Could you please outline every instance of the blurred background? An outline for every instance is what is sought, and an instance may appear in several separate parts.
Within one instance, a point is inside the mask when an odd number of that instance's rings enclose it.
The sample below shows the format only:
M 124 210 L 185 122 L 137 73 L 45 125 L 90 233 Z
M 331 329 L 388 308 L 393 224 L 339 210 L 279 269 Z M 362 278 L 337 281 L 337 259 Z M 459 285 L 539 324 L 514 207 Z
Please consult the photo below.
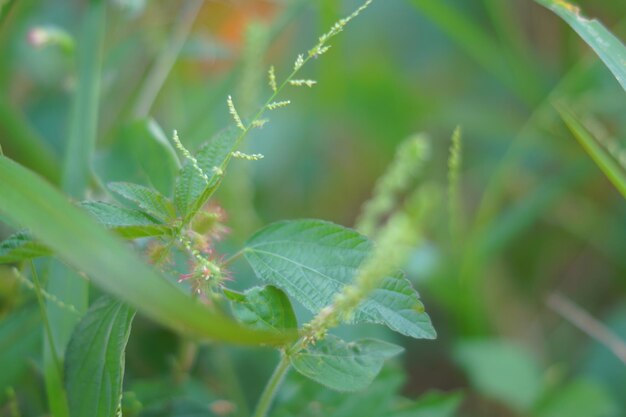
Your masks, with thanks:
M 288 89 L 289 107 L 272 113 L 271 122 L 248 139 L 245 150 L 266 155 L 260 163 L 235 162 L 217 199 L 227 214 L 230 233 L 221 250 L 230 254 L 260 226 L 281 219 L 315 217 L 351 226 L 401 141 L 419 132 L 429 136 L 433 154 L 420 179 L 446 186 L 448 151 L 453 130 L 459 125 L 464 133 L 457 235 L 448 235 L 450 218 L 444 208 L 426 224 L 427 242 L 415 250 L 406 269 L 440 334 L 436 341 L 413 341 L 389 335 L 379 328 L 339 329 L 352 335 L 381 333 L 406 347 L 406 353 L 380 377 L 390 378 L 406 398 L 417 398 L 433 391 L 451 393 L 460 407 L 456 414 L 413 414 L 419 416 L 458 415 L 462 416 L 611 417 L 626 416 L 626 365 L 602 341 L 585 333 L 575 318 L 586 313 L 626 342 L 626 203 L 562 124 L 552 104 L 565 101 L 603 143 L 624 154 L 626 147 L 626 96 L 617 82 L 585 44 L 558 17 L 529 0 L 378 0 L 333 41 L 331 50 L 304 69 L 305 77 L 319 81 L 315 88 Z M 318 36 L 360 3 L 352 0 L 195 0 L 173 1 L 119 0 L 108 2 L 94 169 L 98 183 L 118 180 L 148 182 L 168 192 L 174 172 L 155 137 L 170 137 L 174 128 L 192 151 L 231 121 L 225 99 L 231 93 L 243 117 L 251 116 L 268 94 L 267 67 L 275 65 L 279 80 L 291 71 L 295 57 L 315 44 Z M 0 0 L 0 143 L 4 153 L 57 183 L 76 81 L 74 59 L 87 2 L 79 1 Z M 165 416 L 246 415 L 246 409 L 231 410 L 232 401 L 253 405 L 276 360 L 275 352 L 216 346 L 202 347 L 191 373 L 183 378 L 176 371 L 184 344 L 173 334 L 140 318 L 135 325 L 128 349 L 125 405 L 128 415 Z M 23 416 L 42 415 L 46 406 L 40 371 L 41 323 L 32 303 L 33 295 L 4 269 L 0 271 L 0 337 L 0 414 L 12 416 L 9 405 L 18 402 Z M 626 39 L 626 1 L 580 1 L 584 14 L 597 17 L 621 39 Z M 306 398 L 299 409 L 292 391 L 303 383 L 293 374 L 279 395 L 276 415 L 329 415 Z M 235 287 L 257 283 L 245 265 L 235 265 Z M 211 411 L 192 411 L 190 403 L 215 399 Z M 330 393 L 317 393 L 322 403 L 337 400 Z M 2 239 L 12 232 L 8 226 L 0 227 Z

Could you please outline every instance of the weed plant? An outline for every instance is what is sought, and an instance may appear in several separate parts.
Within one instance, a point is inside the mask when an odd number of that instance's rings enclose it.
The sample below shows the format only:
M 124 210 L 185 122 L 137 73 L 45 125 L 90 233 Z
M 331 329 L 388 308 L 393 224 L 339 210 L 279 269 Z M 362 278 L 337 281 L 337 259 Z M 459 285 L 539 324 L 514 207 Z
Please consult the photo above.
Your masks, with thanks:
M 259 228 L 250 193 L 252 170 L 278 156 L 248 150 L 274 126 L 272 120 L 296 105 L 306 95 L 324 94 L 324 81 L 306 78 L 307 67 L 332 59 L 335 41 L 378 7 L 368 0 L 332 24 L 306 52 L 297 55 L 290 66 L 272 65 L 264 72 L 264 84 L 257 70 L 274 33 L 264 25 L 249 24 L 240 77 L 243 89 L 225 81 L 231 91 L 220 92 L 220 129 L 207 141 L 190 140 L 194 130 L 183 126 L 166 134 L 152 108 L 204 4 L 199 0 L 184 1 L 171 36 L 140 83 L 133 105 L 123 110 L 139 120 L 121 128 L 109 126 L 111 137 L 123 137 L 103 155 L 96 153 L 97 139 L 107 121 L 101 120 L 101 90 L 109 87 L 103 67 L 107 15 L 115 8 L 142 8 L 141 3 L 90 1 L 81 7 L 80 30 L 73 36 L 55 25 L 32 28 L 26 37 L 33 47 L 53 48 L 75 65 L 69 127 L 62 160 L 21 119 L 9 103 L 0 102 L 0 131 L 6 156 L 0 155 L 0 219 L 12 233 L 0 245 L 2 279 L 25 288 L 27 296 L 0 321 L 0 389 L 1 414 L 13 417 L 44 414 L 56 417 L 171 416 L 435 416 L 476 415 L 481 410 L 457 391 L 430 392 L 413 399 L 401 392 L 405 377 L 397 359 L 410 339 L 417 339 L 423 351 L 438 337 L 435 327 L 451 328 L 468 337 L 454 347 L 455 359 L 466 372 L 473 390 L 505 407 L 505 415 L 618 417 L 621 402 L 600 385 L 583 378 L 564 384 L 558 369 L 540 378 L 537 364 L 520 346 L 487 338 L 489 323 L 483 298 L 485 264 L 507 236 L 533 219 L 537 207 L 581 177 L 578 169 L 549 182 L 528 207 L 498 217 L 502 176 L 488 184 L 474 212 L 467 211 L 463 181 L 466 144 L 458 127 L 451 136 L 445 175 L 430 175 L 429 168 L 438 165 L 436 144 L 425 133 L 406 135 L 386 169 L 379 175 L 352 228 L 320 219 L 281 220 Z M 502 37 L 511 48 L 504 51 L 448 3 L 416 0 L 408 2 L 448 33 L 466 53 L 538 115 L 548 108 L 568 129 L 618 192 L 626 198 L 626 157 L 619 141 L 598 133 L 600 123 L 576 115 L 585 110 L 557 88 L 545 96 L 541 79 L 525 53 L 527 46 L 503 21 L 506 11 L 494 1 L 484 1 Z M 594 50 L 620 85 L 626 90 L 626 47 L 598 21 L 585 18 L 579 8 L 560 0 L 536 0 L 562 18 Z M 140 322 L 138 339 L 149 338 L 156 327 L 176 334 L 176 354 L 171 357 L 167 376 L 142 379 L 125 374 L 128 347 L 130 361 L 163 360 L 160 347 L 155 346 L 155 360 L 147 348 L 137 357 L 131 349 L 136 314 L 155 323 Z M 546 304 L 623 361 L 625 346 L 618 335 L 561 295 L 553 293 Z M 441 249 L 443 275 L 455 276 L 426 283 L 428 293 L 444 310 L 434 326 L 411 279 L 411 266 L 433 243 Z M 0 1 L 0 26 L 17 18 L 23 7 L 16 1 Z M 255 373 L 265 365 L 240 372 L 253 362 L 269 363 L 268 349 L 277 354 L 274 370 L 262 384 Z M 29 369 L 23 356 L 32 354 L 41 389 L 31 379 L 20 384 Z M 523 74 L 514 76 L 500 64 L 504 55 Z M 334 15 L 335 3 L 326 1 L 319 6 L 326 15 Z M 294 13 L 306 2 L 296 1 L 286 9 Z M 513 158 L 518 150 L 513 145 L 504 158 Z M 249 392 L 255 393 L 254 407 L 249 406 Z M 232 202 L 225 208 L 218 195 Z

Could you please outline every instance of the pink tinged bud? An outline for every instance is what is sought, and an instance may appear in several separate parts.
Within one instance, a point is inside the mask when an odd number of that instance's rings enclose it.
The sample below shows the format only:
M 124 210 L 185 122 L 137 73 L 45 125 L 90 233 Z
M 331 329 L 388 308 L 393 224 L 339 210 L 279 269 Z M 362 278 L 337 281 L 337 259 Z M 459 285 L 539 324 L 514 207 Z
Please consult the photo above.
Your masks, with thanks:
M 49 42 L 50 38 L 49 32 L 45 29 L 41 27 L 37 27 L 30 29 L 27 35 L 27 39 L 28 43 L 35 47 L 40 48 L 44 46 Z

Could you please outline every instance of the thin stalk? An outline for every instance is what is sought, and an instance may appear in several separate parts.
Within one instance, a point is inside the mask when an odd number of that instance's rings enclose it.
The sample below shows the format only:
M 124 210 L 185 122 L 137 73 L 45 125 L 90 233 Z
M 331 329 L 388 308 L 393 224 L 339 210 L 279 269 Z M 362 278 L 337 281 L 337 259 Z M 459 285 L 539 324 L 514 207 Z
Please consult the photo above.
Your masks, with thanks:
M 459 181 L 462 162 L 462 147 L 461 130 L 458 126 L 452 135 L 452 143 L 450 147 L 448 165 L 448 199 L 449 235 L 452 247 L 456 250 L 458 249 L 462 228 L 461 226 L 462 210 Z
M 626 342 L 621 339 L 617 334 L 604 324 L 596 319 L 569 299 L 563 295 L 558 293 L 552 293 L 545 302 L 549 307 L 575 326 L 611 351 L 622 363 L 626 365 Z
M 283 354 L 271 377 L 268 381 L 260 398 L 254 413 L 252 417 L 265 417 L 267 416 L 274 399 L 281 384 L 289 369 L 290 365 L 289 359 L 287 355 Z
M 64 170 L 62 180 L 62 189 L 75 198 L 83 199 L 91 173 L 91 165 L 97 134 L 103 39 L 104 39 L 106 2 L 99 0 L 93 0 L 85 10 L 82 27 L 78 38 L 77 61 L 77 71 L 78 81 L 74 97 L 70 123 L 70 131 L 65 153 Z
M 206 108 L 213 108 L 221 104 L 222 97 L 232 90 L 240 76 L 241 68 L 241 64 L 238 64 L 225 78 L 218 87 L 214 89 L 207 95 L 205 100 L 200 101 L 190 119 L 189 127 L 184 135 L 187 139 L 187 144 L 195 144 L 209 136 L 215 131 L 215 121 L 207 116 Z M 287 27 L 309 4 L 311 0 L 293 0 L 284 5 L 284 10 L 279 17 L 273 20 L 269 29 L 268 40 L 266 45 L 266 49 L 260 52 L 265 55 L 272 44 L 284 32 Z
M 227 156 L 217 168 L 217 172 L 224 173 L 229 163 L 233 156 L 233 152 L 240 148 L 244 139 L 247 135 L 255 126 L 255 122 L 261 119 L 268 110 L 272 110 L 270 105 L 275 102 L 277 98 L 283 90 L 294 78 L 299 72 L 312 58 L 316 58 L 327 51 L 330 47 L 328 44 L 330 40 L 339 34 L 350 21 L 356 17 L 371 4 L 374 0 L 367 0 L 349 16 L 339 21 L 325 34 L 320 37 L 317 44 L 305 54 L 299 55 L 295 63 L 292 71 L 279 86 L 273 85 L 273 92 L 252 118 L 247 125 L 243 124 L 238 115 L 234 114 L 238 118 L 235 121 L 242 131 L 231 148 L 231 152 Z M 223 179 L 223 175 L 221 175 L 214 185 L 212 185 L 205 196 L 203 203 L 209 199 L 219 187 Z M 186 227 L 193 219 L 197 213 L 204 204 L 200 204 L 196 212 L 188 213 L 182 222 L 182 228 Z
M 55 346 L 54 339 L 52 335 L 51 327 L 48 318 L 43 293 L 34 264 L 31 260 L 30 265 L 36 297 L 44 325 L 44 328 L 52 354 L 53 360 L 59 374 L 62 372 L 62 368 L 60 358 L 58 351 Z
M 245 251 L 245 247 L 229 257 L 223 262 L 222 261 L 222 266 L 226 267 L 227 266 L 228 266 L 233 262 L 240 258 L 244 253 Z
M 30 265 L 32 273 L 36 295 L 44 327 L 47 342 L 44 346 L 44 369 L 46 388 L 50 409 L 52 413 L 55 417 L 69 417 L 69 410 L 65 391 L 62 383 L 63 377 L 63 369 L 60 356 L 59 356 L 49 319 L 37 272 L 33 262 L 31 260 Z
M 80 29 L 78 36 L 76 63 L 77 83 L 72 105 L 69 134 L 65 152 L 61 189 L 75 199 L 84 199 L 92 173 L 91 166 L 97 134 L 102 55 L 107 2 L 103 0 L 92 0 L 85 5 Z M 76 315 L 59 307 L 56 303 L 47 302 L 47 312 L 51 324 L 50 328 L 56 352 L 51 351 L 52 345 L 45 344 L 43 353 L 45 383 L 51 412 L 55 417 L 63 417 L 68 415 L 68 406 L 63 387 L 63 372 L 54 372 L 53 362 L 64 356 L 65 348 L 79 319 Z M 65 304 L 75 306 L 78 311 L 83 312 L 87 309 L 89 284 L 74 271 L 57 260 L 52 260 L 47 287 L 49 293 Z
M 295 67 L 293 71 L 289 75 L 277 88 L 269 97 L 250 120 L 248 124 L 243 126 L 242 131 L 237 138 L 231 149 L 233 152 L 241 147 L 243 141 L 251 130 L 254 128 L 254 122 L 261 119 L 267 110 L 269 105 L 275 101 L 283 90 L 298 73 L 301 68 L 313 57 L 307 54 L 307 56 L 299 67 Z M 224 172 L 233 156 L 231 151 L 218 168 L 220 172 Z M 189 213 L 182 223 L 182 228 L 186 227 L 193 219 L 198 212 Z M 218 189 L 223 178 L 223 174 L 212 188 L 211 192 L 206 196 L 206 200 L 210 199 L 214 192 Z
M 174 65 L 179 54 L 187 39 L 198 14 L 205 0 L 193 0 L 185 4 L 181 11 L 174 28 L 172 36 L 167 44 L 162 50 L 151 70 L 148 74 L 138 96 L 133 113 L 136 118 L 144 118 L 148 115 L 157 97 Z
M 187 380 L 196 361 L 198 350 L 198 343 L 194 340 L 185 337 L 182 339 L 173 371 L 175 381 L 179 384 L 181 384 Z
M 219 345 L 215 347 L 216 364 L 219 374 L 220 379 L 224 382 L 226 387 L 225 389 L 228 396 L 237 406 L 234 416 L 244 417 L 249 416 L 250 412 L 248 404 L 230 354 L 225 346 Z

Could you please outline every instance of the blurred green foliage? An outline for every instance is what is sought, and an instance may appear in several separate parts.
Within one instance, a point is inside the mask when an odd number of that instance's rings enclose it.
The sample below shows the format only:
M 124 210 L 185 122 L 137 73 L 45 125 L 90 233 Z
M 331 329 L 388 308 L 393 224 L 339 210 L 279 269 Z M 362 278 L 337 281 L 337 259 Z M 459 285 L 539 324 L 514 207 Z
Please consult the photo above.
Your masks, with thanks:
M 290 375 L 277 399 L 275 416 L 451 416 L 618 417 L 626 413 L 626 366 L 607 349 L 546 306 L 545 299 L 554 292 L 564 293 L 626 341 L 626 257 L 626 202 L 571 135 L 552 105 L 566 102 L 593 136 L 623 156 L 626 152 L 626 98 L 616 79 L 571 29 L 552 13 L 529 0 L 397 0 L 376 2 L 305 75 L 319 82 L 311 91 L 293 90 L 291 107 L 284 109 L 246 144 L 248 152 L 265 154 L 265 160 L 250 165 L 236 160 L 218 196 L 233 233 L 221 246 L 227 254 L 260 226 L 278 219 L 316 217 L 352 226 L 378 178 L 403 140 L 421 132 L 431 137 L 432 157 L 420 180 L 445 183 L 450 136 L 458 124 L 464 131 L 455 232 L 450 238 L 448 210 L 441 209 L 428 227 L 428 241 L 413 252 L 409 277 L 418 287 L 440 336 L 437 341 L 393 341 L 406 346 L 402 369 L 391 364 L 363 395 L 365 402 L 321 388 L 297 375 Z M 230 123 L 226 101 L 228 93 L 242 97 L 239 108 L 245 120 L 268 88 L 264 74 L 271 63 L 281 75 L 291 70 L 293 58 L 357 2 L 290 0 L 195 1 L 154 2 L 118 0 L 107 2 L 94 171 L 88 180 L 95 195 L 107 196 L 103 183 L 124 179 L 170 191 L 177 162 L 164 142 L 175 128 L 191 150 Z M 72 97 L 79 84 L 71 47 L 33 39 L 35 28 L 59 27 L 79 43 L 86 2 L 0 1 L 0 143 L 4 153 L 59 185 L 65 144 L 71 132 Z M 140 318 L 129 341 L 124 406 L 127 416 L 247 415 L 270 373 L 273 354 L 220 346 L 202 346 L 190 365 L 188 341 Z M 42 415 L 47 408 L 42 384 L 41 329 L 31 290 L 17 284 L 13 275 L 0 268 L 0 415 L 10 416 L 15 403 L 23 416 Z M 626 1 L 578 1 L 587 16 L 597 16 L 619 39 L 626 40 Z M 235 263 L 236 288 L 247 288 L 254 282 L 252 271 Z M 365 327 L 359 330 L 338 329 L 361 336 L 381 331 Z M 395 390 L 420 401 L 407 406 Z M 1 225 L 2 238 L 10 234 L 10 227 Z M 431 389 L 453 395 L 427 394 Z

